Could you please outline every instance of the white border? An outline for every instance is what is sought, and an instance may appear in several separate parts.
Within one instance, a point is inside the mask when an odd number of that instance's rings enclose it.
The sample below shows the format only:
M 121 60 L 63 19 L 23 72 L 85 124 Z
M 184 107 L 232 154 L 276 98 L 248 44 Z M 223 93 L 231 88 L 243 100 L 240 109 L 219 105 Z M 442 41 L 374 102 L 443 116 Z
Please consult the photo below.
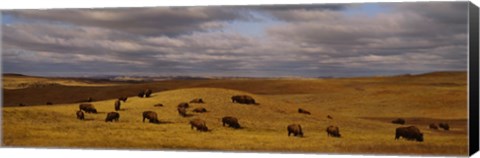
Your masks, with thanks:
M 67 0 L 60 1 L 56 0 L 1 0 L 0 5 L 0 10 L 21 9 L 41 9 L 64 8 L 84 8 L 139 7 L 168 6 L 193 6 L 198 5 L 202 6 L 211 5 L 248 5 L 271 4 L 292 4 L 331 3 L 350 3 L 373 2 L 406 2 L 427 1 L 429 0 L 339 0 L 283 0 L 280 2 L 277 0 L 253 0 L 231 1 L 222 1 L 220 4 L 218 0 L 204 0 L 200 1 L 190 0 L 161 1 L 153 0 Z M 132 157 L 201 157 L 234 157 L 232 158 L 241 157 L 257 158 L 264 157 L 286 158 L 293 157 L 318 158 L 327 156 L 330 157 L 344 158 L 351 157 L 352 155 L 308 154 L 295 154 L 273 153 L 243 153 L 221 152 L 187 152 L 165 151 L 141 151 L 137 150 L 133 151 L 125 150 L 90 150 L 68 149 L 60 149 L 10 148 L 0 148 L 0 153 L 1 157 L 50 157 L 54 158 L 56 157 L 63 158 L 68 157 L 72 158 L 101 157 L 113 157 L 117 158 Z M 353 155 L 354 157 L 401 157 L 399 156 L 393 156 L 369 155 L 365 156 L 359 155 Z M 472 0 L 473 3 L 480 7 L 479 0 Z M 474 157 L 480 158 L 480 154 L 478 152 Z M 437 1 L 450 1 L 448 0 L 434 0 Z M 419 157 L 417 156 L 407 156 L 410 157 Z M 0 40 L 1 38 L 1 30 L 0 32 Z M 1 40 L 0 47 L 1 49 Z
M 270 0 L 253 0 L 231 1 L 205 0 L 198 1 L 198 0 L 174 0 L 169 1 L 147 0 L 101 0 L 103 1 L 95 0 L 70 0 L 66 1 L 50 0 L 2 0 L 0 4 L 0 9 L 40 9 L 63 8 L 90 8 L 119 7 L 136 7 L 169 6 L 189 6 L 198 5 L 202 6 L 209 5 L 248 5 L 271 4 L 300 4 L 323 3 L 321 4 L 330 3 L 351 3 L 374 2 L 408 2 L 429 1 L 433 1 L 431 0 L 322 0 L 284 0 L 280 1 Z M 434 1 L 465 1 L 467 0 L 432 0 Z M 480 4 L 475 2 L 480 0 L 471 0 L 476 4 Z

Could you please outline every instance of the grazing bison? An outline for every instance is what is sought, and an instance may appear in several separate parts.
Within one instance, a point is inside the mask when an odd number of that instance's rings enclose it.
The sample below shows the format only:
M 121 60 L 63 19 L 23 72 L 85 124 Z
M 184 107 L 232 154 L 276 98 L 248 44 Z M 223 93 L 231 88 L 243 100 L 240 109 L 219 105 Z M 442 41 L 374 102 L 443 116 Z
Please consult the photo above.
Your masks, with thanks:
M 117 122 L 119 121 L 119 117 L 120 117 L 119 113 L 115 112 L 109 112 L 107 115 L 106 120 L 105 118 L 105 122 L 111 122 L 115 121 Z
M 288 135 L 289 137 L 293 132 L 294 136 L 298 136 L 303 137 L 303 132 L 301 126 L 298 124 L 291 124 L 292 125 L 288 125 L 287 129 L 288 131 Z
M 208 127 L 206 125 L 205 121 L 204 121 L 200 119 L 194 119 L 189 122 L 191 126 L 191 130 L 192 129 L 196 128 L 197 131 L 201 131 L 205 132 L 208 131 Z
M 222 118 L 222 122 L 224 127 L 226 123 L 228 126 L 232 128 L 237 129 L 241 128 L 240 124 L 238 123 L 238 119 L 234 117 L 228 116 L 226 116 Z
M 206 109 L 202 107 L 197 107 L 199 108 L 196 108 L 192 111 L 195 112 L 200 113 L 204 113 L 208 111 Z
M 137 95 L 138 97 L 143 98 L 145 95 L 145 91 L 141 90 L 143 91 L 140 91 Z
M 143 120 L 141 121 L 145 122 L 145 119 L 148 119 L 150 123 L 160 123 L 160 122 L 157 117 L 157 113 L 152 111 L 144 111 L 143 114 Z
M 86 119 L 84 117 L 84 113 L 80 110 L 76 112 L 77 119 L 82 120 Z
M 178 107 L 177 110 L 179 114 L 183 117 L 187 117 L 188 116 L 186 108 L 180 107 Z
M 177 107 L 180 108 L 188 108 L 189 106 L 189 104 L 185 102 L 181 102 L 183 103 L 179 103 Z
M 92 102 L 93 100 L 93 98 L 89 97 L 89 99 L 88 97 L 86 101 L 88 102 Z
M 405 124 L 405 120 L 401 118 L 397 118 L 399 119 L 396 119 L 392 121 L 390 121 L 394 124 L 403 124 L 401 125 Z
M 298 113 L 310 115 L 311 113 L 308 111 L 301 108 L 299 108 L 298 111 Z
M 196 98 L 192 100 L 188 103 L 204 103 L 204 102 L 202 98 Z
M 87 103 L 84 103 L 79 105 L 79 109 L 85 111 L 87 113 L 97 113 L 97 111 L 95 107 L 91 104 Z
M 51 102 L 46 102 L 46 105 L 53 105 L 53 103 Z
M 327 136 L 340 137 L 341 137 L 339 130 L 340 129 L 336 126 L 329 126 L 328 128 L 327 126 L 326 133 L 327 131 Z
M 246 95 L 236 95 L 231 97 L 233 103 L 237 102 L 235 103 L 246 104 L 256 104 L 255 100 L 250 96 Z
M 17 104 L 22 107 L 27 105 L 22 103 L 21 103 Z
M 333 119 L 333 117 L 329 115 L 327 115 L 328 120 L 329 119 Z
M 127 101 L 128 97 L 124 96 L 120 97 L 119 96 L 118 100 L 125 102 Z
M 121 104 L 120 100 L 116 100 L 114 105 L 115 111 L 119 111 L 120 109 Z
M 429 125 L 430 130 L 431 129 L 433 129 L 437 130 L 438 128 L 438 126 L 433 123 Z
M 449 130 L 449 125 L 446 123 L 439 123 L 439 127 L 445 130 Z
M 402 137 L 408 140 L 415 140 L 421 142 L 423 142 L 423 135 L 417 127 L 413 126 L 409 126 L 407 127 L 400 127 L 396 128 L 395 139 L 396 140 Z
M 164 105 L 160 103 L 156 104 L 155 103 L 154 107 L 163 107 Z
M 151 96 L 152 92 L 152 90 L 150 89 L 146 89 L 145 92 L 145 97 L 147 98 Z

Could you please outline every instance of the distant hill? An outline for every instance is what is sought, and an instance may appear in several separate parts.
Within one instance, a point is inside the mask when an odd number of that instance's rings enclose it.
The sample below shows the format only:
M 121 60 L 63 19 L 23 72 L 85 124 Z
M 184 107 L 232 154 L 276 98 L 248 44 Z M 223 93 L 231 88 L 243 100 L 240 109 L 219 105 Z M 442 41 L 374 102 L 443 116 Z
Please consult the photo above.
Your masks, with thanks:
M 14 73 L 4 73 L 3 76 L 26 76 L 26 75 Z

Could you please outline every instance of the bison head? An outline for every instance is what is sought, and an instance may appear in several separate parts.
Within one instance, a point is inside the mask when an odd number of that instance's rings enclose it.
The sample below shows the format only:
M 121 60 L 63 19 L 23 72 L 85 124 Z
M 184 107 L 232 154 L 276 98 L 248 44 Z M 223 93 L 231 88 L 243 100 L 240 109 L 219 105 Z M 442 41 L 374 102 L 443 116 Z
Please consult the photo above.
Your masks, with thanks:
M 199 132 L 200 131 L 205 131 L 203 132 L 209 131 L 208 127 L 206 126 L 200 126 L 202 127 L 198 127 Z
M 420 142 L 423 142 L 424 138 L 423 140 L 423 133 L 421 133 L 417 136 L 416 140 Z

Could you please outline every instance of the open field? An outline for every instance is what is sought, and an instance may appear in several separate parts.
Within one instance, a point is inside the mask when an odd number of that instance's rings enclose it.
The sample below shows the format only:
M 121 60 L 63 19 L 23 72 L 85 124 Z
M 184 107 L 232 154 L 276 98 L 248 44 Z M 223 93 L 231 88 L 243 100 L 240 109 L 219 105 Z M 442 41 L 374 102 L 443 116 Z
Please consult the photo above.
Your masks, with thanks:
M 13 74 L 9 74 L 7 75 L 3 75 L 2 81 L 3 89 L 9 89 L 9 90 L 29 88 L 54 87 L 55 86 L 79 86 L 90 87 L 107 86 L 111 86 L 118 85 L 118 83 L 116 84 L 112 82 L 107 83 L 98 81 L 97 82 L 93 82 L 93 80 L 66 78 L 52 78 L 38 77 L 26 76 Z
M 27 104 L 43 103 L 48 100 L 63 103 L 50 106 L 45 105 L 3 108 L 2 137 L 2 145 L 17 147 L 101 148 L 130 149 L 147 149 L 204 150 L 300 152 L 352 153 L 375 154 L 467 155 L 467 77 L 465 72 L 437 72 L 421 75 L 406 75 L 402 76 L 298 80 L 293 79 L 223 80 L 195 80 L 169 81 L 111 86 L 68 86 L 36 87 L 12 90 L 4 90 L 4 105 L 30 99 Z M 425 142 L 394 140 L 395 128 L 402 126 L 390 123 L 394 118 L 405 118 L 406 126 L 415 124 L 424 134 Z M 181 102 L 187 102 L 195 98 L 203 98 L 206 104 L 190 104 L 194 107 L 205 107 L 209 112 L 200 114 L 187 111 L 195 116 L 184 118 L 177 114 L 176 105 Z M 75 113 L 79 105 L 73 101 L 88 97 L 99 98 L 93 103 L 100 114 L 86 114 L 86 121 L 76 120 Z M 104 121 L 107 112 L 114 111 L 113 105 L 116 97 L 128 94 L 129 98 L 122 106 L 119 122 L 108 123 Z M 170 123 L 159 124 L 142 123 L 142 111 L 151 110 L 157 112 L 160 120 Z M 199 132 L 190 129 L 188 122 L 194 118 L 205 119 L 211 132 Z M 244 105 L 231 102 L 230 97 L 239 94 L 247 94 L 254 98 L 260 105 Z M 235 116 L 245 128 L 236 130 L 222 126 L 220 119 L 224 116 Z M 304 138 L 288 137 L 286 127 L 293 123 L 301 124 L 305 134 Z M 325 128 L 331 124 L 339 127 L 342 138 L 328 137 Z M 450 131 L 428 129 L 428 124 L 446 122 L 450 124 Z M 149 98 L 136 97 L 137 91 L 150 87 L 155 93 Z M 297 113 L 298 108 L 308 109 L 313 115 L 305 115 Z M 162 103 L 165 107 L 153 107 L 158 103 Z M 334 119 L 328 119 L 326 115 L 331 115 Z

